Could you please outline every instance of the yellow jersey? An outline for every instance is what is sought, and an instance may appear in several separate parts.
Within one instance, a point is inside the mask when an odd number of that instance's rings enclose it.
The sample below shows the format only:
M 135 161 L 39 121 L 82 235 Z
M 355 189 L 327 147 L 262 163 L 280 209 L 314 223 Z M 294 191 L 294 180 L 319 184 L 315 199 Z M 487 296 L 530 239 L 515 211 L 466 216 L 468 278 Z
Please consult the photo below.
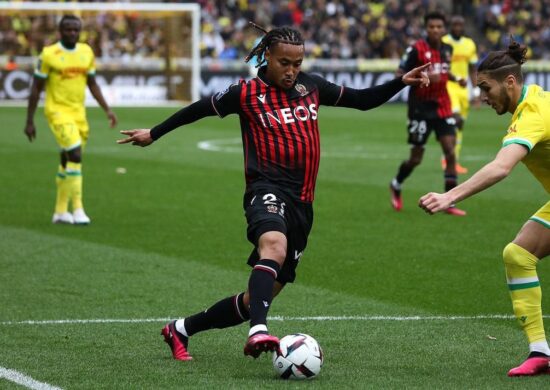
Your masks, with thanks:
M 450 34 L 446 34 L 442 39 L 443 42 L 452 46 L 453 50 L 451 61 L 451 66 L 450 71 L 453 75 L 467 80 L 469 76 L 469 65 L 478 63 L 477 49 L 474 41 L 470 38 L 463 36 L 458 40 L 456 40 Z
M 95 57 L 90 46 L 84 43 L 77 43 L 75 49 L 66 49 L 59 41 L 58 43 L 45 47 L 41 53 L 34 73 L 35 77 L 46 79 L 46 87 L 45 110 L 46 115 L 51 115 L 55 113 L 71 113 L 83 115 L 85 110 L 84 105 L 87 82 L 87 76 L 95 74 Z
M 507 131 L 507 135 L 503 139 L 503 147 L 513 143 L 525 146 L 530 151 L 522 160 L 529 170 L 542 185 L 549 194 L 550 192 L 550 109 L 550 92 L 544 91 L 539 85 L 532 85 L 528 86 L 524 85 L 519 103 L 512 117 L 511 123 Z

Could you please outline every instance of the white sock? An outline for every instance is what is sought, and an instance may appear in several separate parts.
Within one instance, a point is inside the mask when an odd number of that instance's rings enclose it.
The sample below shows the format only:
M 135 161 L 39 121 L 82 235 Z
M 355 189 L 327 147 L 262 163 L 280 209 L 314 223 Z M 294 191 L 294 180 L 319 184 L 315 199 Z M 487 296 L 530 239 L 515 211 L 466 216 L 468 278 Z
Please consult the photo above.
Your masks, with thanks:
M 396 180 L 398 179 L 394 178 L 391 183 L 392 187 L 396 190 L 400 191 L 401 189 L 401 184 Z
M 180 320 L 176 320 L 175 325 L 176 330 L 180 333 L 187 337 L 189 337 L 186 330 L 184 324 L 184 320 L 186 319 L 178 319 Z
M 267 326 L 263 324 L 259 324 L 250 328 L 249 335 L 249 337 L 259 332 L 267 332 Z
M 540 341 L 532 343 L 531 342 L 529 346 L 530 352 L 538 352 L 546 354 L 548 356 L 550 356 L 550 349 L 548 344 L 546 340 L 542 341 Z

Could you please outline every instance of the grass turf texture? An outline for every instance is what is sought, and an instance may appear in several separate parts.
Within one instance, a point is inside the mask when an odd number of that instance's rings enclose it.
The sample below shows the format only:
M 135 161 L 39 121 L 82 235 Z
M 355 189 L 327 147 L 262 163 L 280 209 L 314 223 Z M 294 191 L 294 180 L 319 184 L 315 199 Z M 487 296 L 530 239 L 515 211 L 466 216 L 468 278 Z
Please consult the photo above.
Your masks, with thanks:
M 108 129 L 103 112 L 90 108 L 91 139 L 84 153 L 84 201 L 93 224 L 86 228 L 50 225 L 55 193 L 54 180 L 58 160 L 55 144 L 40 111 L 36 117 L 39 138 L 30 145 L 22 133 L 25 109 L 3 107 L 0 152 L 2 165 L 0 197 L 0 367 L 18 370 L 40 381 L 64 388 L 279 388 L 312 386 L 316 388 L 507 388 L 544 385 L 549 377 L 507 379 L 506 371 L 523 360 L 527 352 L 526 340 L 514 319 L 427 320 L 407 321 L 375 320 L 308 321 L 293 319 L 270 321 L 270 331 L 279 336 L 295 332 L 309 333 L 319 341 L 325 352 L 325 366 L 313 383 L 286 383 L 276 378 L 269 355 L 253 361 L 242 356 L 247 326 L 197 335 L 191 340 L 190 351 L 196 360 L 186 363 L 173 361 L 159 333 L 164 320 L 134 323 L 20 324 L 24 320 L 176 318 L 205 308 L 217 300 L 245 288 L 250 269 L 244 264 L 250 250 L 242 208 L 243 175 L 242 157 L 237 140 L 240 136 L 237 118 L 209 118 L 176 131 L 146 149 L 115 145 L 119 133 Z M 423 163 L 404 184 L 404 210 L 399 214 L 390 209 L 388 183 L 407 154 L 404 105 L 389 105 L 366 113 L 345 109 L 321 108 L 320 123 L 323 153 L 316 194 L 314 227 L 294 285 L 290 285 L 275 301 L 270 316 L 432 316 L 512 314 L 500 253 L 522 225 L 549 197 L 521 165 L 503 183 L 459 205 L 468 211 L 468 217 L 427 216 L 416 206 L 418 198 L 427 191 L 440 191 L 443 186 L 439 147 L 432 138 Z M 510 117 L 497 117 L 490 109 L 473 111 L 466 127 L 462 164 L 474 171 L 490 160 L 498 150 Z M 122 129 L 151 127 L 175 109 L 117 109 Z M 213 139 L 230 152 L 215 152 L 198 149 L 198 142 Z M 538 268 L 543 287 L 550 278 L 550 270 L 544 263 Z M 20 388 L 10 382 L 0 379 L 0 388 Z M 116 167 L 127 168 L 127 174 L 116 174 Z M 543 309 L 549 305 L 547 295 L 543 296 Z

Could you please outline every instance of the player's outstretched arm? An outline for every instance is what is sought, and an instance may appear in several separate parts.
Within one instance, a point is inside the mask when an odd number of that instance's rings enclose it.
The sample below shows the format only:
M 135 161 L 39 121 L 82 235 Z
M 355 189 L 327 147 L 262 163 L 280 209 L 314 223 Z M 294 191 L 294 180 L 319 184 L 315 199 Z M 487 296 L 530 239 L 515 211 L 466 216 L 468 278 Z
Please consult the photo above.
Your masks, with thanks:
M 117 140 L 117 143 L 120 144 L 132 143 L 132 145 L 140 146 L 145 147 L 153 143 L 154 141 L 150 133 L 150 129 L 135 129 L 133 130 L 123 130 L 119 132 L 122 134 L 127 135 L 127 138 Z
M 473 195 L 484 190 L 505 178 L 511 172 L 515 165 L 525 157 L 528 151 L 524 146 L 517 144 L 510 144 L 500 150 L 494 160 L 486 165 L 477 172 L 469 179 L 446 193 L 441 194 L 431 192 L 421 197 L 418 205 L 428 213 L 431 214 L 447 209 L 452 205 Z
M 422 88 L 424 87 L 428 87 L 430 83 L 430 80 L 428 76 L 427 69 L 431 66 L 431 62 L 415 68 L 406 73 L 402 76 L 402 80 L 406 85 L 418 87 Z
M 431 64 L 429 63 L 413 69 L 402 76 L 380 85 L 364 89 L 344 88 L 342 95 L 336 106 L 352 108 L 362 110 L 368 110 L 379 106 L 385 103 L 406 86 L 409 85 L 429 85 L 429 80 L 425 70 Z

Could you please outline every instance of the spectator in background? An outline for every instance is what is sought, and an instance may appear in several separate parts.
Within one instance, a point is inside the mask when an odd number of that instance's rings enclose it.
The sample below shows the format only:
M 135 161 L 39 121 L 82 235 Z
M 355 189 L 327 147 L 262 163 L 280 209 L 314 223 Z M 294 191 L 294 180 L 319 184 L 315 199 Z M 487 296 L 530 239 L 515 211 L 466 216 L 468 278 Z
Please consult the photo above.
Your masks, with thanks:
M 4 69 L 8 71 L 12 71 L 18 69 L 18 65 L 14 56 L 9 56 L 8 60 L 4 68 Z

